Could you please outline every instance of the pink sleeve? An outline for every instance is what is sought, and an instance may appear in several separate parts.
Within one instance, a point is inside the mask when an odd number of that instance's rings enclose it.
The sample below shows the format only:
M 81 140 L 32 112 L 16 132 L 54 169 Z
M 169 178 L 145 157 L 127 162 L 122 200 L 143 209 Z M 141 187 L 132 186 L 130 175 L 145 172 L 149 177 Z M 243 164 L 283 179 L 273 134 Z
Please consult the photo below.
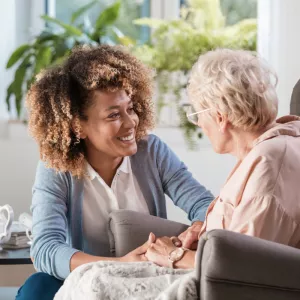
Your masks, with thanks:
M 230 224 L 226 229 L 248 235 L 253 236 L 272 241 L 285 244 L 289 244 L 291 238 L 298 226 L 285 212 L 273 195 L 266 195 L 253 198 L 249 200 L 242 200 L 238 206 L 234 210 Z

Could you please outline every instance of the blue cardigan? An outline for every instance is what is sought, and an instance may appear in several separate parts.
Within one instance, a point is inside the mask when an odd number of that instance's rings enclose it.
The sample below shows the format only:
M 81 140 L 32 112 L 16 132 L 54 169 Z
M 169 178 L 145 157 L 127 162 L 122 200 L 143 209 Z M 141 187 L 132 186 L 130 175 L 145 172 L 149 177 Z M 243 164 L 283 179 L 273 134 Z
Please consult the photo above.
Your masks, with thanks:
M 34 239 L 31 249 L 31 255 L 34 259 L 34 265 L 37 270 L 47 273 L 61 280 L 65 279 L 70 272 L 70 261 L 73 254 L 79 250 L 83 250 L 82 212 L 83 192 L 83 180 L 73 176 L 68 172 L 57 172 L 50 168 L 46 168 L 43 162 L 39 162 L 37 169 L 35 182 L 33 188 L 33 196 L 31 209 L 33 214 L 33 231 Z M 130 157 L 132 170 L 136 177 L 148 206 L 150 214 L 163 218 L 167 218 L 165 197 L 166 193 L 175 204 L 185 211 L 191 221 L 204 220 L 207 207 L 213 199 L 213 195 L 196 181 L 186 167 L 171 150 L 167 145 L 154 135 L 150 135 L 138 142 L 138 150 L 136 154 Z

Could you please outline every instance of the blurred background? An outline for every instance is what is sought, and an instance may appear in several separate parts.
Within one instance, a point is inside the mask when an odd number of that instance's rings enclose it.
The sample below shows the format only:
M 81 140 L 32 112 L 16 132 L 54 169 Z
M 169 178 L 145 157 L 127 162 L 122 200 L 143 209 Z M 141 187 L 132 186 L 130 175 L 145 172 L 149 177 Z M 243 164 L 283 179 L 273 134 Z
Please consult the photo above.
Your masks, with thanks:
M 155 131 L 178 155 L 187 165 L 197 179 L 216 195 L 234 164 L 234 159 L 226 155 L 221 156 L 214 153 L 207 139 L 195 128 L 187 123 L 183 115 L 182 104 L 186 101 L 185 88 L 189 70 L 200 54 L 217 47 L 225 47 L 255 50 L 271 64 L 279 76 L 278 92 L 280 101 L 279 108 L 279 115 L 290 114 L 290 99 L 293 87 L 300 77 L 300 42 L 297 36 L 297 30 L 300 26 L 300 0 L 124 0 L 120 1 L 104 0 L 95 1 L 85 0 L 12 0 L 0 2 L 1 45 L 0 50 L 0 167 L 0 206 L 8 203 L 14 208 L 16 219 L 21 212 L 30 212 L 31 191 L 39 154 L 34 141 L 28 136 L 26 124 L 27 117 L 24 101 L 27 91 L 34 79 L 35 74 L 45 67 L 61 62 L 76 44 L 121 44 L 127 46 L 138 57 L 157 71 L 155 91 L 155 102 L 157 125 Z M 168 215 L 170 219 L 187 222 L 184 213 L 177 209 L 168 201 Z

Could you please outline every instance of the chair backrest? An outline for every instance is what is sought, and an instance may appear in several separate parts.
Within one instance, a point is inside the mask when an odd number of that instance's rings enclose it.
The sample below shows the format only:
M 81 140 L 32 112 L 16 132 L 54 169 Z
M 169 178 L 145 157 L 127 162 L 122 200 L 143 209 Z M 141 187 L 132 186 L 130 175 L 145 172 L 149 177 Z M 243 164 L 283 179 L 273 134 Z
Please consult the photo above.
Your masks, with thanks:
M 118 210 L 110 213 L 109 228 L 109 232 L 108 230 L 111 252 L 116 254 L 114 255 L 118 257 L 125 255 L 140 246 L 146 242 L 151 231 L 158 237 L 165 236 L 177 236 L 188 228 L 188 225 L 183 224 L 153 216 L 129 210 Z
M 292 115 L 296 115 L 300 116 L 300 79 L 296 84 L 293 90 L 291 98 L 290 109 L 290 114 Z

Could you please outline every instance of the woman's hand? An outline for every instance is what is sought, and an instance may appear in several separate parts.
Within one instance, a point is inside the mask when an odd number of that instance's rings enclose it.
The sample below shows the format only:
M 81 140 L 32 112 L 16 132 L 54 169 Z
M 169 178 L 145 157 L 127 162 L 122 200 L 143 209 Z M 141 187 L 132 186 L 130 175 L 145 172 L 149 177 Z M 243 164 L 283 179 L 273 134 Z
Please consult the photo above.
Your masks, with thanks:
M 181 246 L 188 249 L 195 250 L 197 249 L 198 239 L 199 241 L 199 235 L 201 231 L 203 224 L 204 223 L 200 221 L 196 221 L 198 222 L 195 222 L 185 231 L 178 236 L 178 238 L 174 237 L 173 236 L 172 240 L 175 246 Z
M 150 246 L 147 251 L 145 255 L 145 256 L 148 260 L 153 262 L 158 265 L 168 267 L 169 265 L 168 259 L 170 252 L 176 248 L 173 243 L 172 239 L 168 237 L 164 237 L 156 239 L 155 243 L 150 244 Z
M 145 255 L 150 245 L 155 242 L 155 235 L 151 233 L 150 233 L 149 237 L 147 242 L 146 242 L 141 246 L 130 252 L 124 256 L 120 258 L 119 257 L 119 261 L 124 262 L 133 262 L 146 261 L 148 260 Z

